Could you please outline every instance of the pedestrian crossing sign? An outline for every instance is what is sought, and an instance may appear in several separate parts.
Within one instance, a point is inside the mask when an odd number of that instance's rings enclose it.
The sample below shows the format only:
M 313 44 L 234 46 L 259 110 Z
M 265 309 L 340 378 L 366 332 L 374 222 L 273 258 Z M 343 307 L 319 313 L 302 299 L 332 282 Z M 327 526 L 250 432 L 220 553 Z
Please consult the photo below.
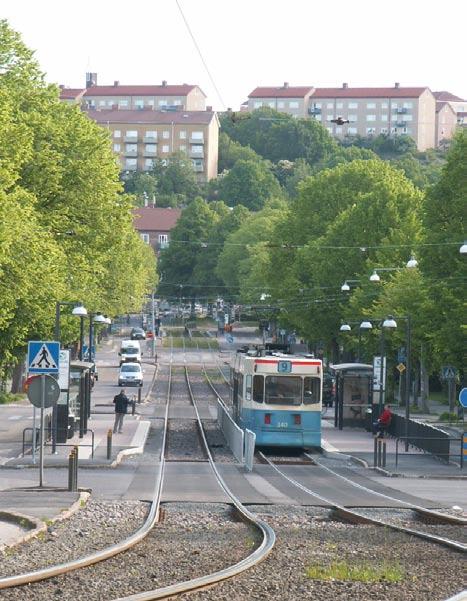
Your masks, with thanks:
M 59 372 L 59 363 L 60 343 L 55 341 L 29 341 L 28 346 L 28 372 L 32 374 L 54 374 Z

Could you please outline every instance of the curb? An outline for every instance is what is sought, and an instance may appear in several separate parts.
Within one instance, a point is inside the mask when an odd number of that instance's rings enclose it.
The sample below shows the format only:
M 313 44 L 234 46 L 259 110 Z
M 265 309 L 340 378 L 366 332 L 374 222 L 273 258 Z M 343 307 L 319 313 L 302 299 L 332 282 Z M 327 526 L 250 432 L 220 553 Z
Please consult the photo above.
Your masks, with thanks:
M 141 444 L 141 446 L 124 449 L 118 453 L 116 458 L 110 465 L 111 468 L 115 468 L 120 464 L 124 457 L 140 454 L 144 453 L 144 449 L 149 433 L 151 429 L 151 424 L 149 424 Z
M 48 529 L 48 525 L 43 521 L 37 518 L 16 512 L 6 511 L 0 511 L 0 519 L 16 524 L 24 528 L 24 521 L 32 528 L 26 534 L 17 538 L 14 542 L 7 544 L 0 544 L 0 551 L 15 547 L 32 539 L 37 537 L 41 533 L 46 533 Z M 90 492 L 86 491 L 80 491 L 80 496 L 68 509 L 49 520 L 51 524 L 68 519 L 81 508 L 82 504 L 87 502 L 90 496 Z

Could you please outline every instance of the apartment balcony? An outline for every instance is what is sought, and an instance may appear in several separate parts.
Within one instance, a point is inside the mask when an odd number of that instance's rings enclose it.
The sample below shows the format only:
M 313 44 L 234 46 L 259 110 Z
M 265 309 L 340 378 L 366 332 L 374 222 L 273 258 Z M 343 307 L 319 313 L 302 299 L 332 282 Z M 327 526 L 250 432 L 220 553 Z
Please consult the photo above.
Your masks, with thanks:
M 158 138 L 156 137 L 148 136 L 144 136 L 144 140 L 143 138 L 144 143 L 155 144 L 157 144 L 158 140 Z
M 143 152 L 143 156 L 146 157 L 157 157 L 157 150 L 149 150 L 145 149 Z
M 407 108 L 399 107 L 401 108 L 397 108 L 396 111 L 397 114 L 407 114 L 408 110 Z
M 202 152 L 190 150 L 189 156 L 192 158 L 204 158 L 204 152 Z
M 124 141 L 128 143 L 137 143 L 138 141 L 138 136 L 124 136 Z
M 320 115 L 322 112 L 321 108 L 313 107 L 309 107 L 308 110 L 308 114 L 311 115 Z
M 134 165 L 124 165 L 123 167 L 123 171 L 135 171 L 137 170 L 137 166 L 136 164 Z
M 190 143 L 197 144 L 204 144 L 205 142 L 204 138 L 202 139 L 197 139 L 190 137 Z
M 200 164 L 193 164 L 193 170 L 198 173 L 204 171 L 204 163 Z
M 138 154 L 137 150 L 124 150 L 123 155 L 126 157 L 137 157 L 138 155 Z

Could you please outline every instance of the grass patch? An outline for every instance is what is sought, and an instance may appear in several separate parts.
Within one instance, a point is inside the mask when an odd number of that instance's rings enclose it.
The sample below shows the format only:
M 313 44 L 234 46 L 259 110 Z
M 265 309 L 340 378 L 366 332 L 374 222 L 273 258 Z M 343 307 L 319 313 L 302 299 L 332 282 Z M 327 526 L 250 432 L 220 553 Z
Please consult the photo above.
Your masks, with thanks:
M 459 421 L 459 418 L 457 414 L 448 412 L 444 412 L 438 416 L 438 421 L 443 422 L 455 422 Z
M 306 576 L 311 579 L 328 581 L 332 580 L 369 583 L 376 582 L 399 582 L 403 579 L 404 575 L 403 571 L 398 564 L 383 563 L 378 565 L 373 565 L 368 562 L 359 562 L 336 561 L 329 565 L 318 564 L 309 566 L 306 570 Z
M 26 395 L 22 393 L 17 393 L 1 392 L 0 395 L 0 404 L 6 404 L 18 402 L 25 399 Z

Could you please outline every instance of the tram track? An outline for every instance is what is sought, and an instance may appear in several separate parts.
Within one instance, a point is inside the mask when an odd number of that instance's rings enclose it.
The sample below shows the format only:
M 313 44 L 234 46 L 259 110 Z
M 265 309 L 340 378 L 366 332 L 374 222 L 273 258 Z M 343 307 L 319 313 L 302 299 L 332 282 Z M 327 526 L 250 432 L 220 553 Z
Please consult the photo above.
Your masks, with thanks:
M 137 568 L 137 572 L 144 568 L 139 559 L 136 567 L 135 558 L 150 558 L 157 554 L 158 546 L 157 530 L 153 528 L 161 514 L 160 503 L 166 464 L 164 457 L 166 448 L 172 380 L 172 366 L 170 363 L 168 377 L 167 398 L 163 431 L 163 438 L 159 460 L 160 466 L 157 478 L 156 490 L 146 522 L 135 534 L 120 542 L 107 548 L 74 561 L 59 564 L 43 569 L 0 579 L 0 587 L 8 595 L 7 589 L 29 583 L 27 589 L 14 588 L 13 599 L 20 598 L 17 594 L 24 591 L 29 599 L 32 593 L 35 600 L 50 599 L 53 595 L 65 593 L 65 599 L 78 599 L 82 591 L 87 599 L 87 593 L 82 589 L 83 579 L 90 582 L 94 585 L 104 578 L 101 590 L 105 590 L 108 582 L 117 583 L 121 580 L 118 574 L 126 560 L 121 554 L 125 550 L 130 560 L 129 581 Z M 186 382 L 200 428 L 201 437 L 209 457 L 209 462 L 222 490 L 228 497 L 236 515 L 257 532 L 258 543 L 253 551 L 249 552 L 233 564 L 222 568 L 212 573 L 205 567 L 200 570 L 203 576 L 136 593 L 126 593 L 117 597 L 104 594 L 90 598 L 127 600 L 162 599 L 197 588 L 210 586 L 220 581 L 234 576 L 252 567 L 266 557 L 275 543 L 275 536 L 273 530 L 247 510 L 229 490 L 216 468 L 209 450 L 201 422 L 201 418 L 192 393 L 189 380 L 188 369 L 184 367 Z M 216 561 L 209 560 L 210 566 L 218 567 L 219 562 L 225 563 L 225 554 L 220 553 Z M 129 585 L 126 581 L 121 590 L 128 590 Z M 229 556 L 238 558 L 239 551 Z M 132 583 L 130 588 L 141 588 Z M 116 561 L 118 567 L 108 564 Z M 148 537 L 150 530 L 153 536 Z M 188 573 L 192 573 L 191 566 Z M 157 576 L 153 580 L 160 580 Z

